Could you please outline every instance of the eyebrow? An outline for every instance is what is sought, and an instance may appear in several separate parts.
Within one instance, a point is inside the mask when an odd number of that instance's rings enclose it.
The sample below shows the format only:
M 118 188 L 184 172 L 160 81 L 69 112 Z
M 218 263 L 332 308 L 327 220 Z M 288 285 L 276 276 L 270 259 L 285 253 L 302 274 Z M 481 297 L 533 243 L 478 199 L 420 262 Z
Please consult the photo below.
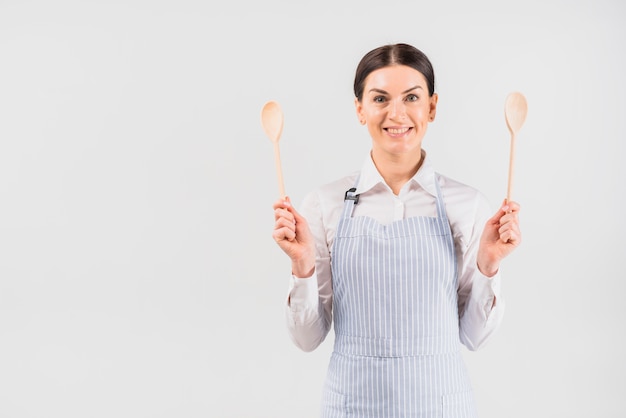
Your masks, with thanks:
M 375 92 L 383 94 L 389 94 L 389 93 L 383 90 L 375 88 L 371 88 L 369 92 Z M 407 93 L 413 90 L 419 89 L 423 89 L 422 86 L 418 85 L 408 89 L 401 93 L 403 94 Z

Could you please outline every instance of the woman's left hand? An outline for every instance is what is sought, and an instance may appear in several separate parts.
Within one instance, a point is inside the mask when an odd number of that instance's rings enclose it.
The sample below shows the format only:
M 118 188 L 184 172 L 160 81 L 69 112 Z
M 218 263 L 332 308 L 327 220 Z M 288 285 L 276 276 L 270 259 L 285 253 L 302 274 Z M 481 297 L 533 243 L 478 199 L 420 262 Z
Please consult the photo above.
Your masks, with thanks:
M 501 260 L 511 253 L 521 242 L 521 235 L 518 216 L 520 205 L 512 201 L 508 202 L 505 200 L 503 204 L 496 214 L 486 222 L 480 241 L 477 259 L 478 268 L 481 272 L 488 277 L 495 275 L 498 271 Z

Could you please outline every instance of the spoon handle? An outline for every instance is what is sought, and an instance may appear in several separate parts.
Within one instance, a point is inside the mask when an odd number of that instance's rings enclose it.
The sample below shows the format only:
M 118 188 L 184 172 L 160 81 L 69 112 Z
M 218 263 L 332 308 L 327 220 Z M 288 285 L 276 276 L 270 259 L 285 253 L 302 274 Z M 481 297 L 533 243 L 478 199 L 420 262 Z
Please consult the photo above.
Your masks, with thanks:
M 508 176 L 507 195 L 506 199 L 508 203 L 511 199 L 512 189 L 513 183 L 515 156 L 515 134 L 511 133 L 510 151 L 509 166 Z
M 284 200 L 286 195 L 285 194 L 284 184 L 281 165 L 280 151 L 278 142 L 274 142 L 274 148 L 275 162 L 278 181 L 280 197 Z

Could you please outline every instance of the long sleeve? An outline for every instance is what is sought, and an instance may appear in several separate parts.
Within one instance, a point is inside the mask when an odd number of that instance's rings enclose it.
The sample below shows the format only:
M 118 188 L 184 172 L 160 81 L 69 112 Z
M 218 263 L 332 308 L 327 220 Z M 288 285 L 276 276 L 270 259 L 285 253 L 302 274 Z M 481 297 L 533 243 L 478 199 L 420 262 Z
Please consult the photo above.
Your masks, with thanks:
M 315 193 L 311 193 L 304 200 L 300 212 L 306 218 L 316 243 L 316 268 L 312 276 L 308 278 L 298 278 L 292 275 L 287 299 L 286 314 L 287 326 L 290 337 L 296 346 L 305 351 L 311 351 L 318 347 L 324 340 L 329 332 L 332 321 L 332 286 L 330 260 L 330 253 L 327 242 L 324 224 L 324 217 L 321 210 L 319 196 Z
M 472 225 L 467 225 L 466 233 L 457 240 L 457 254 L 459 258 L 459 279 L 458 300 L 460 323 L 460 340 L 469 350 L 476 350 L 483 346 L 489 338 L 500 325 L 504 312 L 504 300 L 501 295 L 501 279 L 499 273 L 490 278 L 483 275 L 477 267 L 476 259 L 481 235 L 485 224 L 490 215 L 489 206 L 482 195 L 476 194 L 474 217 Z

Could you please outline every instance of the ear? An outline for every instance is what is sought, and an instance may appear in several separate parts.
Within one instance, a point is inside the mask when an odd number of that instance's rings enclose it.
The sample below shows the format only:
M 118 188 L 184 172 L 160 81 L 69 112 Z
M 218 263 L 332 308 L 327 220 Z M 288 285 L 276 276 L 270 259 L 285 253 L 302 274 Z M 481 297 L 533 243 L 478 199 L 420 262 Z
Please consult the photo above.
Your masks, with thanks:
M 438 95 L 439 94 L 435 93 L 430 97 L 429 118 L 430 122 L 434 121 L 436 115 L 436 111 L 438 100 Z
M 355 105 L 356 114 L 360 124 L 364 125 L 366 121 L 364 116 L 363 113 L 363 107 L 361 102 L 355 97 L 354 101 Z

